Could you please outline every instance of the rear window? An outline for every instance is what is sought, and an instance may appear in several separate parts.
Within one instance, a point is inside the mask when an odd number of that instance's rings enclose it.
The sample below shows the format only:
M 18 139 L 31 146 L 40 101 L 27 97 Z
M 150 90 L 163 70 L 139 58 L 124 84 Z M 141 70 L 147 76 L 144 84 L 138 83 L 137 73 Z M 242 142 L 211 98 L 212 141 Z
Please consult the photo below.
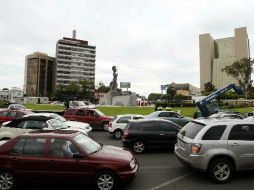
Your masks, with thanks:
M 190 122 L 184 126 L 180 132 L 180 134 L 188 138 L 192 139 L 196 138 L 195 137 L 198 133 L 205 125 L 200 123 L 198 123 L 191 121 L 193 122 Z
M 66 111 L 66 115 L 72 115 L 75 110 L 71 109 L 69 109 Z

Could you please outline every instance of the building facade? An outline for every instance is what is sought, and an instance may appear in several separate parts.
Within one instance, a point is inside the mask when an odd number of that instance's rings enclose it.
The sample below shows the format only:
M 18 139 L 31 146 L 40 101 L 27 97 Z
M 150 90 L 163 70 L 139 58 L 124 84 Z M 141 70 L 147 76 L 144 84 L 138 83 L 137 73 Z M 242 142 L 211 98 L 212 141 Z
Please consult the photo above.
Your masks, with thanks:
M 36 52 L 32 53 L 34 54 L 28 55 L 26 56 L 25 69 L 25 73 L 24 92 L 26 96 L 40 97 L 45 96 L 52 96 L 55 90 L 55 86 L 56 82 L 55 83 L 56 73 L 56 61 L 54 57 L 51 57 L 44 53 Z
M 176 91 L 176 94 L 181 94 L 187 96 L 193 96 L 191 97 L 199 96 L 200 94 L 200 89 L 194 86 L 189 83 L 173 83 L 175 82 L 172 83 L 167 85 L 167 88 L 171 88 L 172 90 Z
M 231 83 L 236 83 L 234 84 L 239 85 L 237 80 L 232 77 L 227 75 L 227 73 L 223 72 L 222 73 L 222 69 L 226 67 L 243 58 L 249 58 L 250 54 L 249 49 L 249 43 L 247 31 L 246 26 L 241 28 L 236 28 L 234 31 L 234 37 L 225 38 L 219 39 L 213 39 L 209 33 L 205 34 L 201 34 L 199 37 L 200 64 L 200 87 L 201 91 L 204 90 L 204 84 L 208 82 L 212 82 L 212 83 L 217 89 L 221 89 Z
M 11 87 L 13 88 L 9 89 L 0 90 L 0 99 L 2 100 L 6 100 L 14 103 L 15 102 L 15 98 L 23 98 L 24 91 L 23 90 L 23 89 L 16 87 Z
M 95 81 L 95 75 L 96 47 L 89 45 L 87 41 L 76 39 L 76 32 L 74 29 L 72 38 L 68 38 L 64 37 L 64 38 L 57 41 L 56 48 L 57 71 L 56 80 L 56 85 L 67 85 L 73 82 L 78 82 L 84 80 L 90 80 Z

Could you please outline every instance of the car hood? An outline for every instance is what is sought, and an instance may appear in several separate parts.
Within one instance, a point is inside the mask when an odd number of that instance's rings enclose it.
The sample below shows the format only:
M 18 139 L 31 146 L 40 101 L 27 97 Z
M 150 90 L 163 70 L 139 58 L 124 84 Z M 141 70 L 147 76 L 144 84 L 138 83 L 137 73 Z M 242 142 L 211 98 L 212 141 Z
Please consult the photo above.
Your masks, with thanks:
M 100 151 L 93 154 L 92 155 L 92 156 L 97 158 L 98 159 L 104 160 L 119 161 L 124 161 L 131 162 L 133 158 L 133 156 L 131 152 L 123 148 L 113 146 L 109 145 L 103 145 L 103 147 Z

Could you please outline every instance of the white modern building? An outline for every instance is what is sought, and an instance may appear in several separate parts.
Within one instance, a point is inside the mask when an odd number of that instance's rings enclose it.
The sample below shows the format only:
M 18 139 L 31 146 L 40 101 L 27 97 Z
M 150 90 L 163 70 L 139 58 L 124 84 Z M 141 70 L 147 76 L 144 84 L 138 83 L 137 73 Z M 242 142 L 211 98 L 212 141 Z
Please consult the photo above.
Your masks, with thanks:
M 57 41 L 56 48 L 56 62 L 57 64 L 56 85 L 66 85 L 71 83 L 69 82 L 77 82 L 83 80 L 95 80 L 95 75 L 96 47 L 89 45 L 87 41 L 76 39 L 76 32 L 74 29 L 72 38 L 68 38 L 64 37 L 64 38 Z
M 12 102 L 15 102 L 15 98 L 22 98 L 24 93 L 24 92 L 21 88 L 15 87 L 10 88 L 12 89 L 0 90 L 0 99 L 5 100 Z

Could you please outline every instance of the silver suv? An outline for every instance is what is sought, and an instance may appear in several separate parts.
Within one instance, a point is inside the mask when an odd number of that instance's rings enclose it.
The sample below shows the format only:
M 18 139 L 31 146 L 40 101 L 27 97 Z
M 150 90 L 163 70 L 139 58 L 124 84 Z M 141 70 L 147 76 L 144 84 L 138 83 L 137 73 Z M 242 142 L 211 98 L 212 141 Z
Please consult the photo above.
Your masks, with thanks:
M 194 120 L 189 123 L 181 130 L 177 136 L 177 143 L 175 146 L 175 156 L 185 165 L 200 170 L 207 171 L 212 180 L 217 183 L 226 183 L 231 179 L 235 171 L 244 170 L 249 170 L 254 169 L 254 122 L 242 121 L 223 121 L 213 122 L 207 125 L 199 120 Z

